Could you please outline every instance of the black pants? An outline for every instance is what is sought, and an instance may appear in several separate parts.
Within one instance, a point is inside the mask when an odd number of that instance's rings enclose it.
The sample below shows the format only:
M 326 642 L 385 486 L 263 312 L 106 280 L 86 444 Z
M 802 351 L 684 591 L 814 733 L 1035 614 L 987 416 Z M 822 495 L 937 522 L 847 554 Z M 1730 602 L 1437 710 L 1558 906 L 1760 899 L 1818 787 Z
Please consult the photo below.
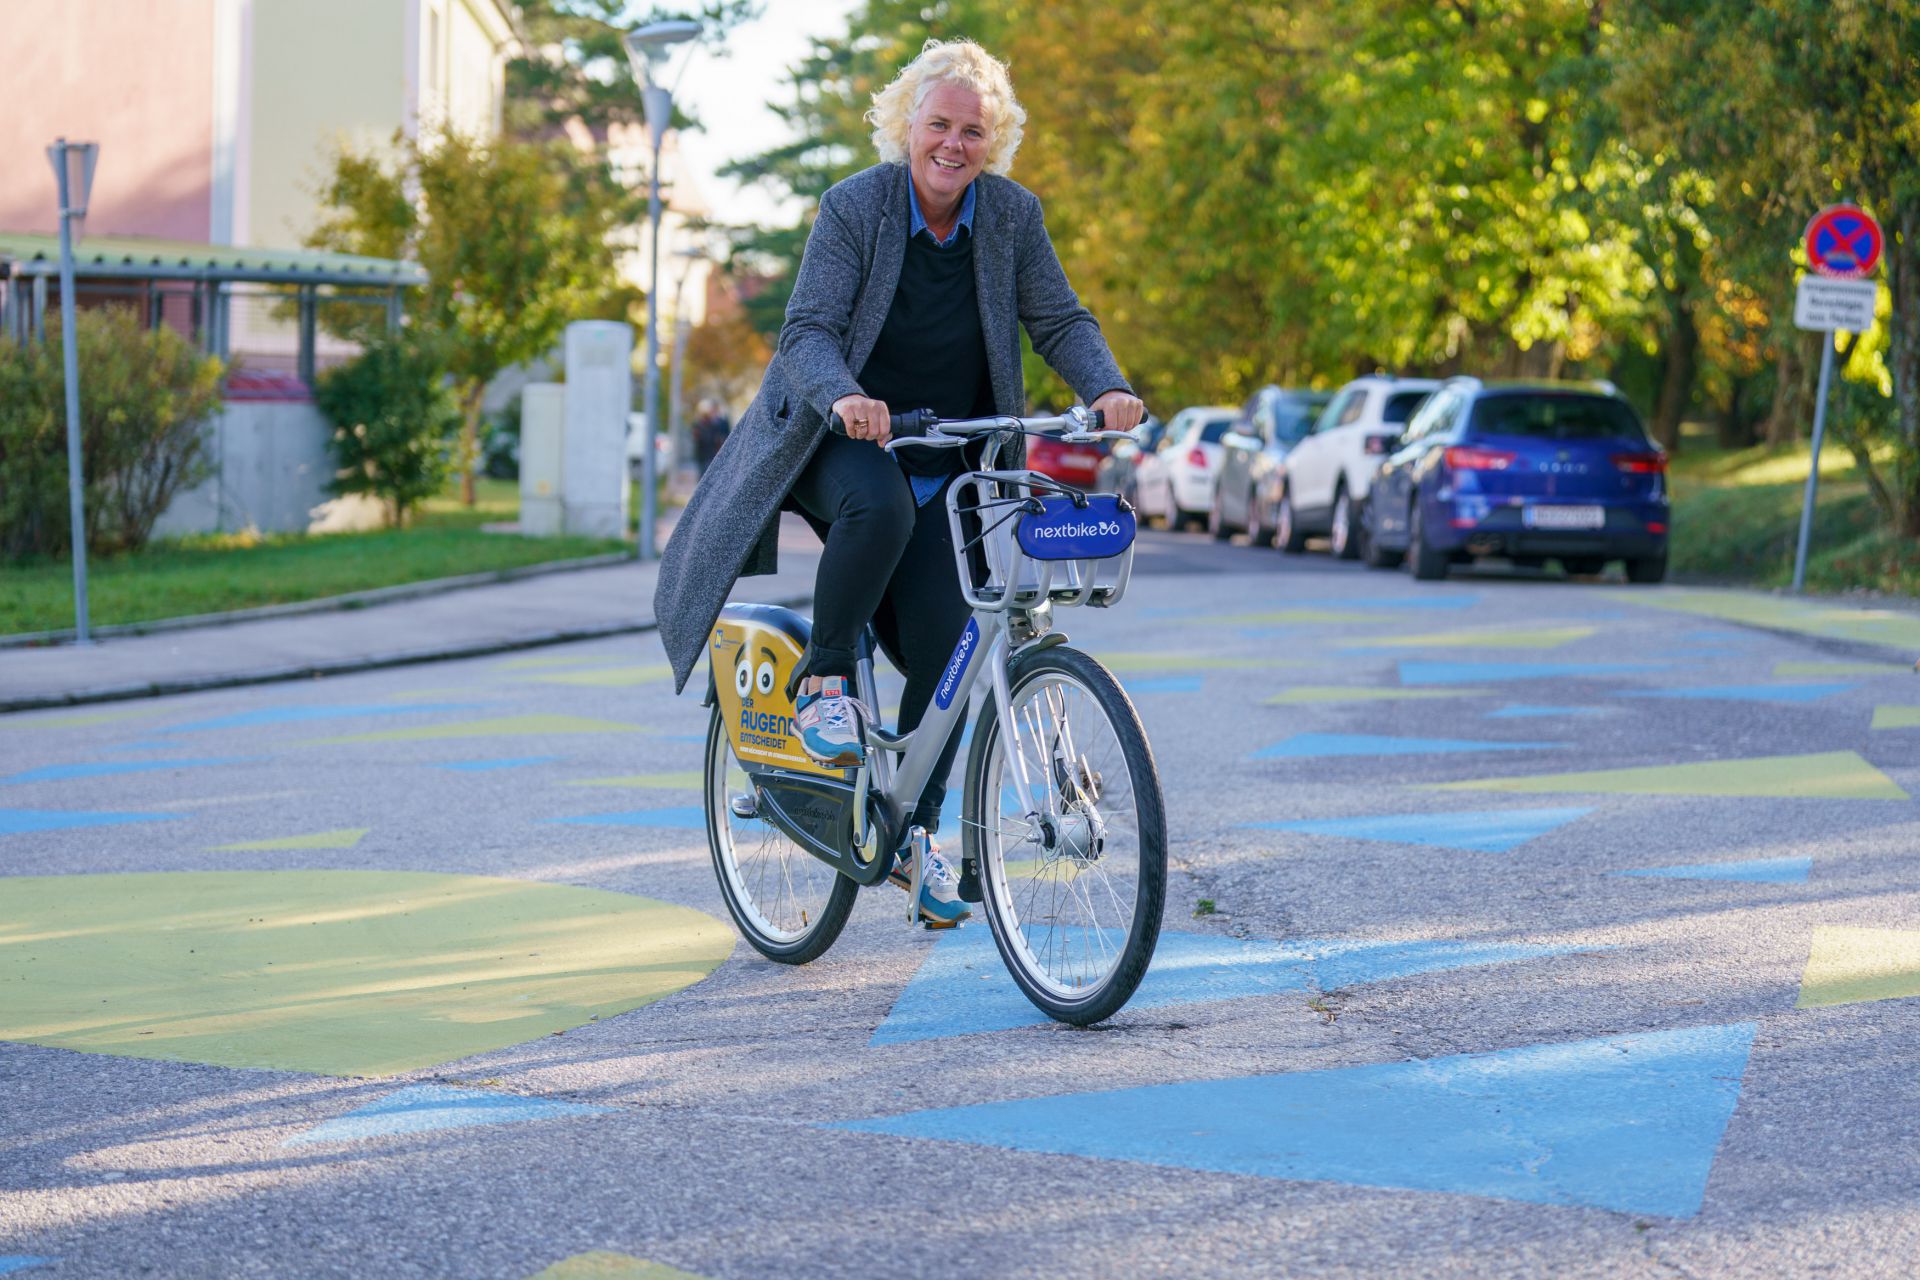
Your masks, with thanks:
M 971 611 L 961 596 L 944 493 L 916 508 L 908 481 L 895 458 L 872 443 L 829 434 L 795 484 L 790 496 L 826 541 L 817 576 L 809 674 L 854 676 L 860 630 L 871 621 L 883 649 L 906 676 L 897 728 L 904 733 L 918 726 Z M 913 822 L 935 831 L 963 726 L 956 723 L 915 810 Z

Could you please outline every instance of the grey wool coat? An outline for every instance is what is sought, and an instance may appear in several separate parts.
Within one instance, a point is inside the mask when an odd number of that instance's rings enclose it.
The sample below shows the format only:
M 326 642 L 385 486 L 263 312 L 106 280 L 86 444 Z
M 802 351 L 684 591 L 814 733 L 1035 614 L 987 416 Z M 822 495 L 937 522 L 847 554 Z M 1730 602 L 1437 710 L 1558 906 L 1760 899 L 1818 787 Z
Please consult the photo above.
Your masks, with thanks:
M 778 344 L 758 393 L 692 495 L 665 549 L 656 584 L 655 614 L 678 689 L 684 687 L 705 649 L 705 640 L 738 577 L 775 571 L 775 529 L 782 503 L 822 440 L 832 403 L 862 390 L 855 377 L 873 350 L 891 305 L 904 261 L 910 221 L 910 182 L 905 164 L 876 164 L 827 190 L 806 245 Z M 1129 389 L 1092 315 L 1078 302 L 1047 235 L 1038 198 L 1005 176 L 978 176 L 972 235 L 977 293 L 996 412 L 1019 415 L 1026 405 L 1018 326 L 1024 325 L 1038 354 L 1088 403 L 1110 389 Z M 1021 466 L 1023 448 L 1003 454 L 1003 466 Z

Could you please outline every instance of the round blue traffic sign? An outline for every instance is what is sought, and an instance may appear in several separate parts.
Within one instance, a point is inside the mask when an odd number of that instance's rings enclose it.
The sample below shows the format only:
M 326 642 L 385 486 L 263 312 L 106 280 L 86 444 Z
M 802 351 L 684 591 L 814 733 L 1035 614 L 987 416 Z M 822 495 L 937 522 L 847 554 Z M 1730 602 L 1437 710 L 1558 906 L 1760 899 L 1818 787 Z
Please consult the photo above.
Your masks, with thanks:
M 1878 263 L 1883 248 L 1883 233 L 1877 221 L 1857 206 L 1847 203 L 1825 207 L 1808 224 L 1805 234 L 1805 245 L 1810 264 L 1821 275 L 1840 278 L 1862 278 L 1871 274 Z

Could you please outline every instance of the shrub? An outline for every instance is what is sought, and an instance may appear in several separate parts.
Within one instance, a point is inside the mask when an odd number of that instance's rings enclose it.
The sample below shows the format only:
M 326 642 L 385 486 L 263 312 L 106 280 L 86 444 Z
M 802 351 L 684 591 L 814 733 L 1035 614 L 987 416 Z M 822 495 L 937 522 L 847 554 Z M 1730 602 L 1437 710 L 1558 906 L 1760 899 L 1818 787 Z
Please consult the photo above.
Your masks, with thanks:
M 390 524 L 403 525 L 414 507 L 441 491 L 451 474 L 453 441 L 463 421 L 451 390 L 447 387 L 444 365 L 407 329 L 397 336 L 377 338 L 361 355 L 321 376 L 316 393 L 316 405 L 335 426 L 331 447 L 338 470 L 329 487 L 336 495 L 365 494 L 383 501 Z
M 131 308 L 110 307 L 83 311 L 76 316 L 86 537 L 89 549 L 103 554 L 139 548 L 150 538 L 153 525 L 177 494 L 208 478 L 204 425 L 220 406 L 221 365 L 168 328 L 147 330 Z M 70 554 L 63 354 L 57 335 L 46 343 L 23 346 L 0 340 L 0 556 L 13 559 Z

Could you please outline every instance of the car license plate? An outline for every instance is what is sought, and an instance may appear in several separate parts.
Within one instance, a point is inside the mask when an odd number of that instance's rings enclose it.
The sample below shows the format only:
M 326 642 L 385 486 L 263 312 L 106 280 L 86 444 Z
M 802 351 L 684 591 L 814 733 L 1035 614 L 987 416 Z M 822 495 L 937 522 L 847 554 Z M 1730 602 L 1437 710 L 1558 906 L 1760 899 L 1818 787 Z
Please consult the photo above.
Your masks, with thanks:
M 1523 511 L 1523 524 L 1530 528 L 1549 530 L 1595 530 L 1603 528 L 1605 523 L 1605 509 L 1597 506 L 1530 505 Z

